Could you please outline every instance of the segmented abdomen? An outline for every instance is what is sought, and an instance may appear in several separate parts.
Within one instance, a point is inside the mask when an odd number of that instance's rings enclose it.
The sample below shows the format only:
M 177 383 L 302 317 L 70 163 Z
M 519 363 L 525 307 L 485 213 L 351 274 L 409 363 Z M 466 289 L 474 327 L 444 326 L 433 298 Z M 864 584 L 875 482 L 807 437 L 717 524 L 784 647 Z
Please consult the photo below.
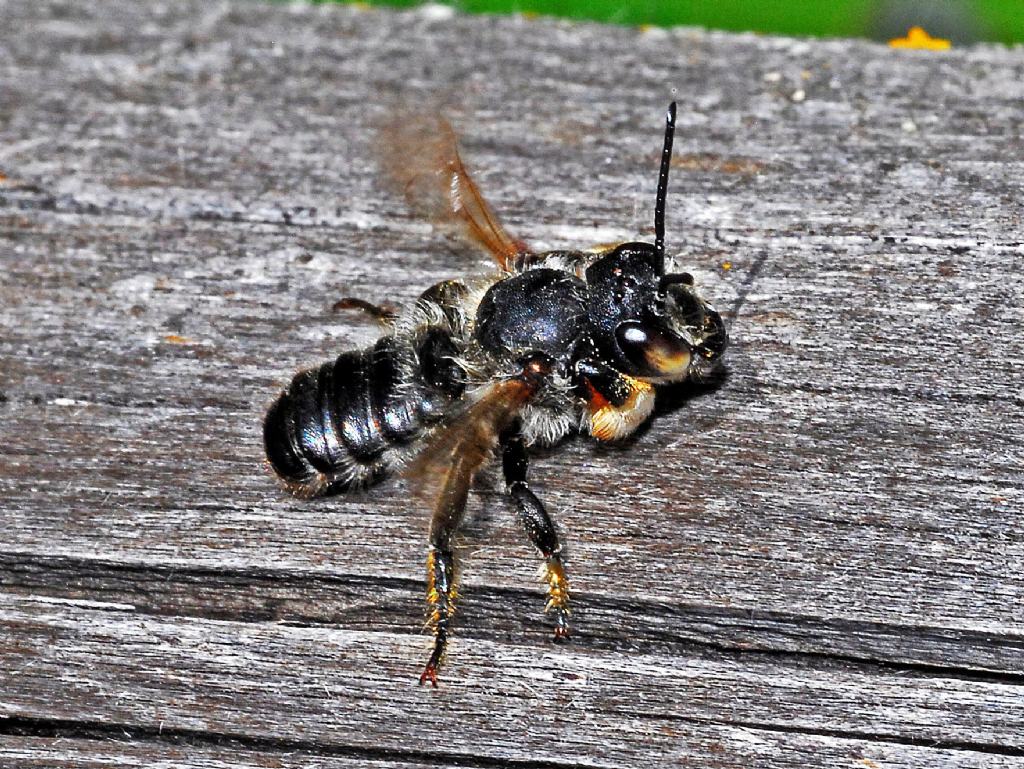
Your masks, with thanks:
M 383 337 L 372 348 L 342 353 L 335 361 L 299 373 L 271 407 L 265 417 L 263 432 L 265 449 L 270 464 L 292 493 L 305 497 L 319 496 L 377 483 L 405 459 L 411 445 L 427 426 L 439 420 L 464 387 L 451 361 L 454 349 L 449 335 L 440 330 L 430 330 L 417 343 L 392 336 Z

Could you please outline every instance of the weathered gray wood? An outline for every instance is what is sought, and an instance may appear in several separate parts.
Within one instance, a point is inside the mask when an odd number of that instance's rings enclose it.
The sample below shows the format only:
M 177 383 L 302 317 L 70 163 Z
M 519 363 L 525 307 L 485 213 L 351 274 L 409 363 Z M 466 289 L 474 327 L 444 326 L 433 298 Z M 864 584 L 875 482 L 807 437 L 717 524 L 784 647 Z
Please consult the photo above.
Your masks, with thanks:
M 783 766 L 800 766 L 806 755 L 789 755 L 788 732 L 828 737 L 821 746 L 864 751 L 866 742 L 876 743 L 863 757 L 878 761 L 889 744 L 944 747 L 970 753 L 998 743 L 1004 756 L 1021 748 L 1019 686 L 1010 683 L 887 671 L 824 660 L 781 666 L 773 659 L 634 652 L 619 656 L 577 648 L 547 654 L 517 643 L 457 640 L 458 671 L 432 701 L 407 673 L 406 659 L 423 651 L 422 638 L 391 633 L 141 617 L 125 606 L 13 599 L 0 615 L 2 625 L 18 629 L 18 649 L 3 649 L 11 667 L 0 678 L 9 705 L 31 712 L 44 709 L 55 719 L 137 725 L 151 738 L 161 730 L 291 741 L 300 749 L 343 747 L 351 752 L 427 754 L 436 762 L 482 755 L 532 766 L 572 765 L 619 767 L 641 756 L 658 757 L 669 766 L 711 755 L 715 744 L 738 765 L 771 761 Z M 47 684 L 56 677 L 70 695 L 54 700 Z M 1019 757 L 1007 765 L 1024 765 Z
M 193 735 L 162 733 L 152 736 L 116 730 L 111 733 L 95 730 L 92 739 L 80 739 L 33 737 L 6 737 L 0 748 L 0 759 L 6 767 L 12 765 L 29 769 L 104 769 L 126 766 L 154 769 L 177 769 L 184 765 L 202 766 L 206 769 L 417 769 L 437 765 L 433 762 L 420 762 L 381 760 L 366 756 L 353 757 L 335 756 L 323 748 L 301 749 L 294 742 L 264 743 L 253 745 L 240 740 L 212 740 L 201 742 Z
M 0 758 L 24 769 L 102 769 L 125 766 L 153 769 L 176 769 L 184 765 L 202 766 L 206 769 L 267 768 L 274 769 L 348 769 L 353 766 L 374 769 L 415 769 L 438 766 L 435 761 L 415 762 L 336 757 L 323 747 L 298 747 L 294 742 L 260 746 L 255 750 L 232 739 L 213 746 L 197 745 L 193 738 L 173 734 L 156 742 L 122 733 L 107 740 L 10 737 L 0 747 Z M 706 729 L 707 743 L 691 746 L 690 759 L 700 765 L 721 765 L 729 743 L 742 746 L 740 752 L 764 766 L 804 766 L 827 762 L 833 765 L 860 767 L 923 765 L 923 761 L 936 761 L 935 765 L 965 767 L 969 769 L 1013 769 L 1020 766 L 1020 759 L 913 746 L 872 744 L 868 741 L 842 740 L 816 735 L 785 735 L 785 742 L 743 728 L 727 729 L 711 726 Z M 458 766 L 494 766 L 494 763 L 474 764 L 460 761 Z M 524 766 L 552 766 L 541 762 Z
M 108 733 L 97 730 L 92 739 L 21 737 L 6 737 L 0 748 L 0 759 L 4 766 L 17 766 L 26 769 L 107 769 L 111 767 L 145 767 L 149 769 L 177 769 L 183 766 L 201 766 L 207 769 L 417 769 L 437 765 L 433 763 L 381 760 L 365 756 L 347 757 L 330 755 L 329 751 L 302 749 L 288 743 L 248 745 L 238 740 L 221 740 L 199 743 L 193 735 L 159 734 L 153 738 L 118 730 Z
M 980 48 L 943 54 L 896 52 L 858 41 L 809 42 L 684 31 L 644 32 L 591 25 L 325 7 L 0 3 L 0 523 L 0 765 L 477 765 L 926 766 L 1020 766 L 1024 747 L 1024 570 L 1021 299 L 1024 56 L 1020 49 Z M 722 308 L 735 311 L 729 378 L 664 414 L 626 450 L 573 443 L 537 458 L 532 475 L 568 538 L 578 598 L 573 645 L 550 646 L 531 552 L 515 528 L 493 473 L 482 478 L 466 543 L 463 609 L 451 664 L 437 694 L 413 685 L 425 650 L 420 607 L 424 518 L 397 484 L 353 498 L 305 503 L 280 494 L 263 467 L 257 427 L 264 407 L 295 370 L 372 339 L 376 329 L 328 309 L 343 294 L 407 302 L 435 280 L 489 267 L 450 249 L 375 181 L 372 126 L 390 105 L 447 102 L 479 180 L 513 231 L 541 246 L 572 246 L 649 235 L 662 108 L 674 96 L 682 107 L 669 214 L 670 242 Z

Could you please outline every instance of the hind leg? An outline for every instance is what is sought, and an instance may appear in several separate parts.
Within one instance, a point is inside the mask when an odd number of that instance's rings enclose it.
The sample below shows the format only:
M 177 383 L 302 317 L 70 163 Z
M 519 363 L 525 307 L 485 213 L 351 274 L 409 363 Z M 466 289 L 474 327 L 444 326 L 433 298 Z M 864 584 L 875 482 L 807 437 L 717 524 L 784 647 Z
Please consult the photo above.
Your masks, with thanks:
M 451 620 L 455 609 L 456 587 L 456 566 L 453 550 L 449 547 L 437 547 L 431 543 L 427 559 L 427 600 L 432 609 L 430 619 L 434 632 L 434 646 L 430 657 L 420 677 L 420 684 L 430 681 L 433 686 L 437 687 L 437 671 L 442 663 L 446 652 Z
M 377 305 L 362 299 L 351 297 L 343 297 L 333 304 L 331 310 L 335 313 L 345 310 L 358 310 L 369 315 L 382 325 L 387 326 L 399 317 L 399 307 L 387 302 Z
M 545 559 L 544 580 L 547 585 L 547 602 L 545 610 L 555 612 L 555 637 L 557 641 L 569 636 L 569 588 L 556 529 L 544 506 L 526 483 L 528 457 L 517 422 L 502 436 L 503 456 L 503 471 L 509 494 L 514 502 L 518 516 L 529 538 Z
M 422 451 L 408 468 L 408 476 L 414 480 L 442 478 L 431 521 L 428 560 L 428 600 L 433 609 L 434 648 L 420 679 L 421 684 L 428 680 L 436 686 L 437 671 L 444 658 L 456 593 L 455 586 L 457 575 L 453 549 L 453 540 L 463 519 L 469 490 L 474 475 L 488 459 L 494 446 L 499 442 L 505 427 L 515 421 L 515 415 L 536 392 L 538 385 L 552 370 L 546 358 L 535 356 L 524 363 L 523 374 L 517 378 L 494 383 L 460 417 L 458 422 L 435 434 L 433 442 Z
M 440 495 L 431 522 L 427 563 L 427 602 L 432 609 L 430 619 L 434 634 L 434 643 L 431 655 L 420 677 L 420 684 L 430 681 L 433 686 L 437 687 L 437 673 L 446 653 L 452 618 L 455 610 L 457 572 L 453 541 L 463 520 L 472 471 L 468 466 L 473 463 L 464 457 L 456 457 L 446 483 Z

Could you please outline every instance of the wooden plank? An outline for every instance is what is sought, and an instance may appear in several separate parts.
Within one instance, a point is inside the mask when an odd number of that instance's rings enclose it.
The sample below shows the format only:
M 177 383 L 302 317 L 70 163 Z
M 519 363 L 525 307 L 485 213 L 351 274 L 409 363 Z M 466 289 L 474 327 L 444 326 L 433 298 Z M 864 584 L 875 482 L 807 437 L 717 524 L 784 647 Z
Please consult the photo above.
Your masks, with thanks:
M 268 622 L 358 630 L 383 629 L 418 634 L 422 632 L 422 584 L 417 574 L 347 574 L 291 568 L 127 564 L 57 556 L 5 554 L 0 560 L 5 593 L 26 596 L 38 595 L 128 605 L 141 615 L 176 616 L 244 622 Z M 612 653 L 624 646 L 663 653 L 695 653 L 708 649 L 758 657 L 770 653 L 781 659 L 829 657 L 965 676 L 996 674 L 1005 682 L 1020 681 L 1021 643 L 1013 634 L 939 626 L 908 625 L 749 608 L 636 597 L 617 600 L 604 593 L 587 591 L 576 595 L 575 647 Z M 473 580 L 466 588 L 460 607 L 459 636 L 498 642 L 507 639 L 542 650 L 549 645 L 548 630 L 540 621 L 538 588 L 528 583 L 496 586 Z
M 88 8 L 5 0 L 0 6 L 0 307 L 0 572 L 5 628 L 0 638 L 0 735 L 33 744 L 12 762 L 175 761 L 174 739 L 209 751 L 193 761 L 273 764 L 294 750 L 311 761 L 538 766 L 637 764 L 1019 766 L 1024 575 L 1024 446 L 1020 426 L 1022 191 L 1020 50 L 985 47 L 942 54 L 898 53 L 857 41 L 808 42 L 681 30 L 649 32 L 556 22 L 310 7 L 92 4 Z M 263 468 L 257 428 L 264 408 L 293 371 L 374 339 L 375 328 L 329 309 L 344 294 L 409 302 L 431 282 L 488 266 L 448 247 L 375 182 L 373 125 L 390 106 L 447 101 L 479 180 L 514 231 L 552 248 L 649 235 L 661 109 L 674 96 L 682 106 L 669 213 L 670 244 L 732 319 L 728 377 L 715 389 L 686 393 L 625 451 L 576 442 L 538 457 L 532 475 L 568 538 L 578 600 L 572 648 L 548 647 L 531 553 L 514 527 L 493 472 L 481 479 L 466 540 L 465 598 L 451 669 L 438 696 L 411 686 L 423 649 L 420 601 L 424 518 L 397 484 L 365 496 L 311 503 L 282 496 Z M 138 735 L 133 747 L 106 743 L 121 728 Z M 171 737 L 163 738 L 153 714 L 167 714 Z
M 416 686 L 414 676 L 425 641 L 403 634 L 140 616 L 118 605 L 11 598 L 0 614 L 5 638 L 18 638 L 2 650 L 11 664 L 0 679 L 7 712 L 135 727 L 255 738 L 342 746 L 397 756 L 427 753 L 435 760 L 456 762 L 464 756 L 537 765 L 622 766 L 626 761 L 656 759 L 670 764 L 718 752 L 729 766 L 756 757 L 792 732 L 830 737 L 850 750 L 856 741 L 988 753 L 1010 759 L 1021 752 L 1022 703 L 1017 686 L 999 682 L 889 671 L 826 660 L 781 666 L 771 659 L 735 659 L 709 653 L 697 656 L 635 652 L 613 656 L 567 647 L 544 653 L 514 643 L 458 640 L 447 685 L 436 692 Z M 781 750 L 781 766 L 794 764 Z M 728 739 L 716 752 L 710 743 Z
M 885 443 L 861 451 L 814 414 L 837 408 L 864 431 L 880 429 L 894 441 L 895 429 L 872 422 L 876 408 L 900 414 L 905 442 L 928 443 L 947 409 L 924 401 L 788 391 L 759 394 L 742 389 L 713 395 L 724 414 L 714 415 L 703 442 L 714 450 L 694 455 L 690 437 L 652 432 L 629 452 L 597 452 L 577 444 L 537 464 L 538 486 L 557 510 L 570 541 L 576 581 L 586 603 L 643 604 L 656 625 L 665 605 L 716 606 L 726 611 L 765 612 L 847 624 L 870 622 L 967 632 L 978 638 L 999 637 L 987 654 L 960 664 L 1020 672 L 1018 611 L 1022 548 L 1013 538 L 1014 520 L 979 520 L 961 506 L 970 498 L 999 509 L 986 490 L 958 471 L 958 445 L 931 448 L 930 457 L 948 457 L 931 465 L 916 456 L 910 469 L 888 468 L 890 482 L 867 497 L 876 507 L 865 509 L 864 486 L 877 482 L 868 475 L 893 449 Z M 231 444 L 236 436 L 255 433 L 259 413 L 222 407 L 204 411 L 165 406 L 128 408 L 93 403 L 36 407 L 19 415 L 21 427 L 7 442 L 8 461 L 23 469 L 25 480 L 4 493 L 12 528 L 7 544 L 15 553 L 92 559 L 99 535 L 107 558 L 138 564 L 215 569 L 298 569 L 344 580 L 400 576 L 409 585 L 420 580 L 424 518 L 396 487 L 363 497 L 307 503 L 280 496 L 260 465 L 259 443 Z M 465 584 L 471 595 L 477 585 L 535 590 L 535 563 L 500 498 L 491 477 L 474 505 L 481 518 L 466 542 L 477 551 L 467 559 Z M 1017 436 L 998 437 L 1001 416 L 984 403 L 960 409 L 975 431 L 1012 446 Z M 603 489 L 618 463 L 635 461 L 632 479 L 620 489 Z M 57 509 L 38 509 L 40 489 L 67 500 Z M 644 469 L 654 461 L 678 469 L 671 479 Z M 42 441 L 52 461 L 41 467 L 30 452 Z M 608 565 L 627 545 L 634 561 L 615 568 Z M 697 489 L 708 488 L 671 504 L 674 488 Z M 194 444 L 194 435 L 223 435 L 223 443 Z M 848 470 L 843 460 L 855 451 L 863 469 Z M 932 509 L 921 510 L 913 500 L 937 495 Z M 831 490 L 814 491 L 824 468 Z M 85 464 L 79 448 L 85 440 L 94 448 Z M 197 492 L 159 493 L 192 486 Z M 360 553 L 358 570 L 352 566 L 351 553 Z M 813 456 L 817 448 L 837 455 Z
M 377 760 L 363 756 L 356 758 L 330 755 L 323 747 L 302 748 L 284 741 L 275 747 L 262 744 L 251 750 L 237 740 L 224 740 L 216 746 L 197 745 L 193 739 L 171 734 L 159 739 L 143 737 L 137 729 L 101 740 L 86 739 L 8 737 L 0 748 L 0 758 L 22 769 L 101 769 L 144 766 L 148 769 L 179 769 L 183 767 L 202 767 L 206 769 L 263 769 L 348 769 L 353 766 L 374 769 L 416 769 L 439 766 L 436 762 L 421 763 L 404 760 Z M 845 741 L 817 735 L 768 735 L 738 728 L 732 729 L 712 726 L 707 728 L 707 745 L 694 745 L 691 749 L 692 760 L 710 766 L 729 766 L 720 759 L 728 742 L 746 745 L 745 753 L 751 760 L 774 766 L 805 766 L 828 762 L 833 766 L 866 767 L 884 766 L 897 768 L 923 766 L 925 761 L 937 761 L 938 765 L 964 767 L 968 769 L 1017 769 L 1021 759 L 995 755 L 986 755 L 901 745 L 880 746 L 866 741 Z M 467 763 L 460 760 L 457 766 L 490 767 L 493 763 Z
M 142 730 L 119 727 L 107 730 L 81 727 L 77 730 L 92 737 L 88 738 L 6 736 L 0 748 L 0 759 L 4 766 L 16 766 L 22 769 L 109 769 L 113 767 L 145 767 L 149 769 L 180 769 L 184 767 L 202 767 L 206 769 L 364 769 L 420 769 L 438 766 L 435 762 L 427 763 L 403 760 L 376 759 L 363 755 L 349 757 L 330 754 L 321 748 L 317 750 L 300 749 L 284 741 L 249 744 L 242 740 L 228 739 L 198 743 L 194 736 L 169 731 L 146 734 Z M 478 765 L 467 763 L 461 765 L 473 767 Z

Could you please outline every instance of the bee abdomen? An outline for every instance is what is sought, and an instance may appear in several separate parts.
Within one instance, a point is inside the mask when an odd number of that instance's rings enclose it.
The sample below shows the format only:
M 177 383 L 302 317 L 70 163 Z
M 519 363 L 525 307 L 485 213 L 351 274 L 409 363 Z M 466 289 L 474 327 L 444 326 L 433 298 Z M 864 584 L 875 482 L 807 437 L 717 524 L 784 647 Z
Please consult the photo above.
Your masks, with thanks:
M 343 352 L 336 360 L 299 373 L 271 407 L 264 421 L 264 445 L 270 465 L 292 493 L 304 497 L 327 495 L 379 483 L 405 458 L 410 443 L 420 436 L 426 426 L 443 415 L 446 405 L 457 393 L 440 390 L 421 374 L 432 367 L 438 345 L 421 345 L 415 350 L 389 335 L 367 350 Z

